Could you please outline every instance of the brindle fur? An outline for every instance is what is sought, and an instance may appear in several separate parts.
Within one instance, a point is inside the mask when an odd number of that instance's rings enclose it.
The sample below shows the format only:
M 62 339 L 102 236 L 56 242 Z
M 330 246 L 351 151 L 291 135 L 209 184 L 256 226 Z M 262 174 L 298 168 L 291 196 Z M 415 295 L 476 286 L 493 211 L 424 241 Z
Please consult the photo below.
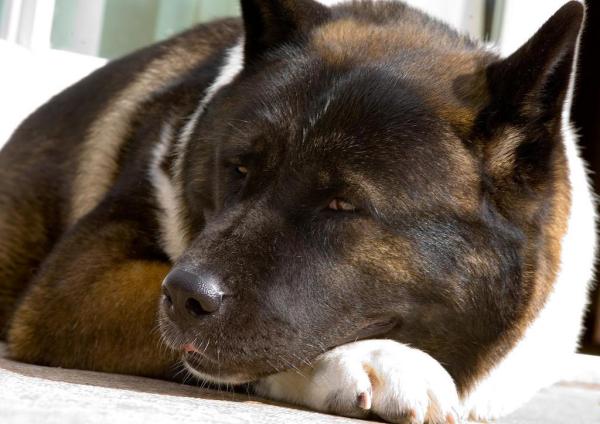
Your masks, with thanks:
M 583 11 L 580 3 L 570 2 L 523 49 L 504 61 L 463 36 L 403 4 L 358 2 L 329 9 L 307 0 L 271 2 L 242 1 L 246 30 L 245 69 L 235 82 L 218 94 L 196 126 L 182 165 L 184 218 L 192 244 L 174 266 L 190 269 L 208 268 L 226 277 L 227 291 L 233 293 L 223 313 L 183 330 L 166 321 L 165 335 L 171 347 L 190 339 L 210 340 L 207 355 L 220 355 L 222 373 L 258 377 L 311 360 L 324 350 L 361 336 L 363 327 L 393 319 L 398 325 L 369 337 L 389 337 L 426 351 L 446 367 L 463 394 L 512 348 L 542 307 L 557 273 L 562 238 L 569 212 L 569 190 L 560 121 Z M 164 122 L 170 121 L 179 134 L 223 62 L 223 49 L 234 45 L 242 32 L 239 21 L 227 20 L 202 26 L 110 64 L 55 97 L 26 120 L 0 155 L 0 324 L 7 326 L 10 352 L 15 358 L 36 363 L 161 376 L 166 376 L 175 356 L 159 349 L 155 328 L 160 281 L 171 264 L 160 246 L 157 204 L 146 173 Z M 109 114 L 116 98 L 144 75 L 160 55 L 173 55 L 160 65 L 172 69 L 160 84 L 143 87 L 133 112 L 114 124 L 128 128 L 111 146 L 102 176 L 84 166 L 97 147 L 91 128 Z M 323 210 L 332 196 L 352 199 L 360 212 L 339 213 Z M 76 213 L 75 199 L 90 198 L 88 191 L 95 191 L 83 217 Z M 243 182 L 233 169 L 242 161 L 251 171 Z M 195 66 L 180 66 L 187 54 L 196 55 Z M 174 159 L 167 157 L 164 166 L 173 176 Z

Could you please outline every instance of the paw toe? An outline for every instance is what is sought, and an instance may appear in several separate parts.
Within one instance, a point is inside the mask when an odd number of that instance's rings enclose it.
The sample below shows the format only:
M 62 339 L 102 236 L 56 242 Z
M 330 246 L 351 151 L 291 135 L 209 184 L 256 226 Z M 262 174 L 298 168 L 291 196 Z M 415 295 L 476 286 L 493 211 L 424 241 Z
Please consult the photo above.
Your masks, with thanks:
M 370 410 L 372 405 L 372 397 L 371 390 L 360 392 L 357 398 L 357 404 L 358 408 L 365 410 Z

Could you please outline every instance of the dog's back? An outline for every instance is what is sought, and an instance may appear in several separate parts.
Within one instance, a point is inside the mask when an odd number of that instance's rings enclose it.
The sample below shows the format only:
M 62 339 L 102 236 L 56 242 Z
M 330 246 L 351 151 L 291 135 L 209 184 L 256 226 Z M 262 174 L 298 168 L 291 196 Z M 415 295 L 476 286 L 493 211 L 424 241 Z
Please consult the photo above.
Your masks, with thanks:
M 197 94 L 206 88 L 214 74 L 224 48 L 237 40 L 241 32 L 240 22 L 234 18 L 211 24 L 199 26 L 166 41 L 149 47 L 110 63 L 59 94 L 42 106 L 20 125 L 0 154 L 0 287 L 0 334 L 4 334 L 6 325 L 18 299 L 56 241 L 83 216 L 95 207 L 109 190 L 119 170 L 119 159 L 141 117 L 147 111 L 143 108 L 168 87 L 192 79 L 194 87 L 188 87 L 171 107 L 194 108 L 197 100 Z

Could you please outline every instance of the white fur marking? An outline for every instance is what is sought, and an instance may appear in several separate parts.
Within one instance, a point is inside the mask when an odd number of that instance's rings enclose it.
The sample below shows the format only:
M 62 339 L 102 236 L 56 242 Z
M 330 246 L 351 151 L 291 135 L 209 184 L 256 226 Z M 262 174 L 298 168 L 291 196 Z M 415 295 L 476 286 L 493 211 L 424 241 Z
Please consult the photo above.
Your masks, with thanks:
M 243 67 L 243 40 L 228 50 L 226 54 L 225 62 L 218 75 L 212 85 L 207 89 L 206 94 L 200 102 L 198 107 L 189 118 L 181 133 L 179 141 L 178 158 L 182 157 L 181 153 L 184 153 L 199 119 L 209 103 L 219 91 L 221 89 L 232 82 L 241 71 Z
M 156 199 L 160 208 L 160 213 L 159 220 L 161 228 L 161 244 L 163 249 L 173 261 L 180 256 L 186 248 L 185 233 L 185 226 L 181 218 L 180 205 L 176 196 L 176 192 L 172 182 L 161 166 L 162 162 L 169 151 L 173 138 L 173 126 L 168 122 L 163 125 L 161 132 L 160 139 L 155 148 L 150 170 L 150 178 L 155 190 Z
M 174 181 L 161 169 L 161 164 L 169 150 L 174 135 L 173 127 L 168 122 L 162 127 L 161 138 L 154 151 L 153 160 L 150 170 L 150 178 L 154 186 L 157 200 L 161 210 L 159 218 L 161 229 L 161 243 L 164 250 L 172 261 L 176 261 L 183 253 L 187 247 L 189 241 L 183 216 L 183 163 L 186 150 L 199 119 L 209 103 L 220 89 L 232 82 L 242 69 L 243 65 L 243 40 L 226 52 L 225 62 L 216 78 L 183 128 L 177 143 L 174 174 Z

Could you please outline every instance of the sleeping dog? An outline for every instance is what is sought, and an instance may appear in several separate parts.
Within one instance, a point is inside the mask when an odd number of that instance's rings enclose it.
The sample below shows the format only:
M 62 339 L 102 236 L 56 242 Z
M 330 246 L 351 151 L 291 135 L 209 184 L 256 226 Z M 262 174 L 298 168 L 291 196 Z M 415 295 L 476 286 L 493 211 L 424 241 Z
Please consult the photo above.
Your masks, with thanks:
M 373 414 L 393 422 L 452 423 L 464 417 L 490 419 L 514 410 L 540 388 L 559 379 L 563 363 L 576 349 L 592 270 L 595 236 L 593 204 L 568 113 L 576 46 L 585 10 L 579 2 L 568 2 L 523 46 L 506 59 L 403 3 L 361 1 L 328 8 L 312 0 L 241 0 L 242 20 L 226 19 L 195 28 L 108 64 L 50 100 L 20 126 L 0 155 L 0 321 L 13 358 L 31 363 L 170 378 L 178 361 L 201 380 L 219 384 L 250 384 L 259 395 L 341 415 L 363 417 Z

